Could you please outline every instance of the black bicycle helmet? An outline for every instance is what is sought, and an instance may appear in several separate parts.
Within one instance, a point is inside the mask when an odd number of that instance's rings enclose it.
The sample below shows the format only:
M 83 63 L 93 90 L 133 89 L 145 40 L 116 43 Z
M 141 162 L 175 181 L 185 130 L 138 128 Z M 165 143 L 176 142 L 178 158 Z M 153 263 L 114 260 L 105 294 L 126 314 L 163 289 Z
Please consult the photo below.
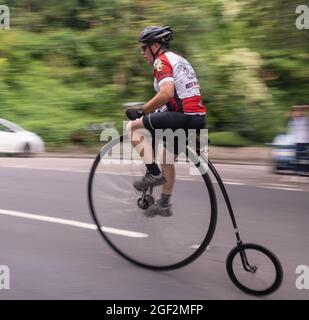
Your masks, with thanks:
M 143 43 L 144 45 L 148 45 L 156 42 L 161 44 L 165 46 L 168 46 L 169 41 L 172 40 L 173 36 L 173 31 L 172 31 L 170 26 L 149 26 L 144 29 L 141 33 L 139 37 L 139 42 Z

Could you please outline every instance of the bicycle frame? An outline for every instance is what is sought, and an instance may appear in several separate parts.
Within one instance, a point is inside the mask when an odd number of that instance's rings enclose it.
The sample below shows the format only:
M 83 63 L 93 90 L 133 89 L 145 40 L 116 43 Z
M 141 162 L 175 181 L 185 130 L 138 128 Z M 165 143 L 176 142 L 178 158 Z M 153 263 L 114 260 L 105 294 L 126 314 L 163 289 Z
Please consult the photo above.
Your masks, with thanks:
M 202 254 L 209 244 L 215 231 L 217 216 L 217 203 L 215 191 L 208 170 L 213 174 L 219 186 L 227 206 L 232 222 L 237 240 L 237 244 L 227 256 L 226 265 L 226 270 L 231 281 L 241 290 L 246 293 L 259 296 L 270 294 L 279 288 L 282 282 L 283 276 L 283 270 L 279 260 L 271 251 L 264 247 L 253 243 L 244 243 L 242 242 L 229 196 L 225 186 L 218 172 L 212 162 L 208 160 L 207 150 L 199 145 L 193 144 L 193 148 L 186 143 L 186 159 L 184 163 L 191 162 L 198 170 L 198 174 L 202 176 L 208 191 L 210 206 L 210 221 L 205 238 L 197 248 L 186 257 L 174 263 L 168 265 L 164 264 L 150 263 L 142 258 L 129 255 L 124 251 L 114 244 L 114 240 L 108 237 L 95 211 L 95 205 L 93 197 L 94 193 L 93 182 L 97 168 L 102 158 L 105 154 L 109 154 L 113 147 L 129 138 L 125 135 L 115 139 L 104 146 L 96 158 L 91 169 L 88 182 L 88 197 L 91 213 L 100 234 L 111 247 L 115 251 L 125 259 L 138 266 L 153 270 L 173 270 L 184 266 L 190 263 L 196 259 Z M 256 273 L 257 269 L 256 265 L 250 265 L 248 258 L 251 260 L 251 256 L 247 257 L 248 250 L 258 252 L 266 256 L 274 268 L 275 273 L 274 281 L 262 289 L 258 289 L 243 283 L 242 278 L 238 279 L 237 267 L 243 266 L 243 270 L 250 273 L 249 280 Z M 138 195 L 135 191 L 134 194 L 139 196 L 137 203 L 138 207 L 144 210 L 155 202 L 156 193 L 154 193 L 154 188 L 148 188 Z M 262 279 L 268 272 L 264 273 L 262 267 L 257 279 Z M 241 263 L 238 263 L 239 259 L 238 255 L 240 255 Z M 238 259 L 234 260 L 237 255 Z M 120 155 L 124 154 L 121 151 Z
M 220 188 L 224 198 L 231 218 L 235 233 L 237 241 L 237 246 L 239 250 L 242 263 L 243 266 L 245 270 L 249 272 L 254 273 L 256 272 L 257 268 L 256 266 L 251 266 L 248 261 L 245 251 L 243 247 L 243 243 L 240 237 L 239 232 L 237 225 L 236 220 L 230 200 L 227 192 L 223 182 L 219 174 L 214 166 L 210 160 L 201 152 L 200 154 L 204 161 L 206 161 L 212 173 L 216 179 Z

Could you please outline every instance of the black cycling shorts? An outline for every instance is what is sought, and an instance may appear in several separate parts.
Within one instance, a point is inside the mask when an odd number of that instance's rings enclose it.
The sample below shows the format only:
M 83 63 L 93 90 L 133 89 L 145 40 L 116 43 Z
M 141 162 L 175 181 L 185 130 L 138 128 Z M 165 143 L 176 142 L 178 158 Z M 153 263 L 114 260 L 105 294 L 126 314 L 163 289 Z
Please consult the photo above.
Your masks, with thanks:
M 178 112 L 168 111 L 166 112 L 156 112 L 148 114 L 143 117 L 143 123 L 145 128 L 151 133 L 152 137 L 152 144 L 154 152 L 157 148 L 158 141 L 155 141 L 155 129 L 170 129 L 174 132 L 178 129 L 185 129 L 186 138 L 188 135 L 188 129 L 196 129 L 199 135 L 199 130 L 205 128 L 206 124 L 206 119 L 205 115 L 191 115 Z M 168 149 L 170 152 L 174 152 L 175 156 L 182 150 L 178 150 L 178 141 L 176 136 L 174 143 L 174 150 L 169 150 L 169 144 L 166 144 L 166 139 L 163 138 L 164 143 L 164 147 Z

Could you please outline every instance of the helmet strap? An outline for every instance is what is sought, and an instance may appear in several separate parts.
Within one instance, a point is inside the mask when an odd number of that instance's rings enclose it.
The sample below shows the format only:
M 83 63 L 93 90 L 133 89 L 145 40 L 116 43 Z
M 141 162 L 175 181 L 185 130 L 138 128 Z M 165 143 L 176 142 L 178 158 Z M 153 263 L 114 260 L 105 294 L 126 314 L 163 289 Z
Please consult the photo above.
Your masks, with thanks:
M 160 44 L 160 46 L 155 53 L 152 51 L 151 45 L 149 45 L 149 48 L 153 58 L 153 61 L 155 61 L 158 55 L 158 54 L 160 51 L 162 47 L 162 44 Z

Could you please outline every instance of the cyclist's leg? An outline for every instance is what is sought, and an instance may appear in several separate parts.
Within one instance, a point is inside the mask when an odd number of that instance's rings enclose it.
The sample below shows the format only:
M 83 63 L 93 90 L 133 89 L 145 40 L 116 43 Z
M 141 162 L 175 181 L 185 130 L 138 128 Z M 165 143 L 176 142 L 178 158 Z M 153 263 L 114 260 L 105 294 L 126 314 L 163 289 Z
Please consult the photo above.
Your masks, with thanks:
M 175 168 L 174 161 L 176 160 L 177 156 L 173 155 L 165 148 L 163 148 L 160 158 L 160 161 L 161 169 L 167 181 L 166 182 L 162 187 L 162 194 L 171 195 L 172 195 L 172 192 L 175 181 Z M 172 161 L 169 160 L 173 159 L 172 160 Z
M 175 160 L 177 159 L 178 151 L 178 139 L 171 139 L 175 141 L 171 145 L 165 141 L 166 137 L 161 137 L 158 134 L 157 138 L 161 139 L 163 138 L 164 144 L 160 157 L 159 161 L 161 166 L 161 170 L 166 180 L 166 182 L 162 185 L 161 196 L 157 201 L 145 211 L 145 215 L 151 217 L 158 215 L 168 217 L 173 215 L 172 206 L 170 203 L 170 199 L 172 195 L 173 189 L 175 182 Z M 188 121 L 187 117 L 181 114 L 173 113 L 167 112 L 169 113 L 158 113 L 153 115 L 149 122 L 155 129 L 170 129 L 173 131 L 180 129 L 188 125 Z
M 192 116 L 176 112 L 164 112 L 162 113 L 159 112 L 148 114 L 142 118 L 129 123 L 128 127 L 133 144 L 138 152 L 143 151 L 136 148 L 142 147 L 145 153 L 140 155 L 144 157 L 144 161 L 148 170 L 151 175 L 146 175 L 144 180 L 138 182 L 134 185 L 137 190 L 144 190 L 151 186 L 161 185 L 167 182 L 165 192 L 171 192 L 175 176 L 173 167 L 165 167 L 166 172 L 169 176 L 168 181 L 166 179 L 161 173 L 159 168 L 155 162 L 155 155 L 156 143 L 155 138 L 157 129 L 170 129 L 174 132 L 179 129 L 184 129 L 187 136 L 187 129 L 192 128 L 200 129 L 203 125 L 201 120 L 205 117 Z M 146 129 L 151 133 L 152 139 L 152 146 L 149 141 L 147 142 L 145 138 L 146 136 L 145 132 L 140 133 L 140 129 Z M 174 154 L 179 154 L 177 142 L 175 145 Z M 169 144 L 167 143 L 167 148 L 169 148 Z M 144 139 L 143 143 L 140 142 Z
M 173 131 L 184 128 L 189 125 L 190 116 L 174 112 L 157 112 L 146 115 L 143 119 L 143 123 L 145 128 L 151 133 L 152 137 L 152 147 L 155 154 L 158 141 L 155 139 L 161 139 L 160 134 L 156 135 L 156 130 L 162 130 L 169 129 Z M 165 199 L 166 198 L 171 195 L 173 186 L 175 181 L 175 169 L 173 164 L 176 158 L 173 153 L 174 151 L 168 152 L 166 146 L 167 145 L 163 137 L 164 142 L 164 146 L 163 151 L 161 155 L 160 162 L 163 175 L 166 180 L 163 186 L 162 194 L 163 194 Z M 178 150 L 178 146 L 175 146 L 174 150 Z
M 175 183 L 175 167 L 174 162 L 176 159 L 178 157 L 171 153 L 164 147 L 161 153 L 160 160 L 161 169 L 166 179 L 166 183 L 162 187 L 161 195 L 160 199 L 146 210 L 145 214 L 149 216 L 161 215 L 162 216 L 168 217 L 173 215 L 172 206 L 170 203 L 170 199 L 172 195 L 173 187 Z
M 144 161 L 146 165 L 154 162 L 154 154 L 152 146 L 148 139 L 146 139 L 146 132 L 143 130 L 146 130 L 143 123 L 143 119 L 141 118 L 133 121 L 129 121 L 127 125 L 127 131 L 132 144 L 135 149 Z
M 183 141 L 179 141 L 178 137 L 175 136 L 173 145 L 170 145 L 165 141 L 163 150 L 161 154 L 160 161 L 161 169 L 167 181 L 162 187 L 162 194 L 171 195 L 175 181 L 175 162 L 178 156 L 181 152 L 185 152 L 184 146 L 182 145 Z M 176 118 L 175 120 L 169 119 L 169 123 L 173 131 L 179 129 L 184 129 L 185 131 L 186 140 L 185 144 L 187 145 L 188 133 L 188 129 L 196 129 L 196 134 L 198 135 L 201 129 L 205 127 L 205 116 L 194 116 L 194 117 L 177 113 L 173 114 L 169 113 Z
M 127 129 L 132 145 L 142 158 L 146 166 L 147 170 L 145 176 L 138 180 L 133 183 L 134 188 L 138 191 L 146 191 L 150 187 L 158 186 L 164 184 L 166 180 L 155 161 L 154 152 L 152 145 L 152 137 L 145 128 L 143 123 L 143 119 L 137 119 L 137 120 L 129 122 Z

